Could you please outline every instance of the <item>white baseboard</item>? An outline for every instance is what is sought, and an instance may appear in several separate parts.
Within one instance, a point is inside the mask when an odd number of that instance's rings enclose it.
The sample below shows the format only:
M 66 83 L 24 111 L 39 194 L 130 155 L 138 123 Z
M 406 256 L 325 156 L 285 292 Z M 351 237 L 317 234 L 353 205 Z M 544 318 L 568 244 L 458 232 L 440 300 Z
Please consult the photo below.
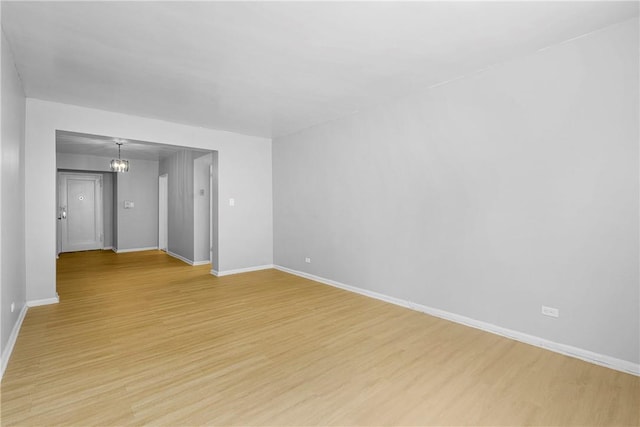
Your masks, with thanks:
M 56 292 L 56 296 L 52 298 L 43 299 L 35 300 L 30 300 L 26 302 L 26 306 L 29 307 L 43 306 L 44 305 L 56 304 L 60 302 L 58 294 Z
M 212 263 L 208 260 L 200 261 L 193 261 L 187 258 L 175 253 L 171 252 L 167 250 L 162 250 L 165 252 L 169 255 L 186 263 L 192 266 L 197 266 L 209 264 Z
M 156 250 L 158 249 L 157 245 L 152 247 L 145 247 L 137 248 L 121 249 L 113 248 L 112 250 L 116 253 L 121 254 L 119 253 L 124 253 L 135 252 L 152 250 Z
M 102 250 L 113 250 L 113 246 L 105 246 L 107 247 L 103 247 Z
M 192 266 L 194 265 L 194 262 L 191 260 L 178 254 L 174 253 L 170 251 L 166 250 L 166 253 L 171 256 L 184 262 Z
M 342 289 L 397 305 L 488 332 L 558 353 L 612 369 L 640 376 L 640 364 L 597 353 L 587 350 L 549 340 L 467 317 L 453 313 L 385 295 L 380 293 L 351 286 L 335 281 L 284 267 L 275 264 L 273 268 L 292 274 Z
M 1 381 L 7 366 L 12 353 L 24 319 L 26 315 L 28 308 L 27 304 L 25 304 L 20 312 L 17 320 L 14 326 L 7 342 L 5 348 L 2 352 L 1 358 L 0 375 L 0 381 Z
M 211 274 L 218 277 L 226 276 L 236 274 L 256 271 L 275 268 L 273 264 L 269 264 L 267 265 L 257 266 L 239 269 L 229 270 L 223 271 L 211 270 Z

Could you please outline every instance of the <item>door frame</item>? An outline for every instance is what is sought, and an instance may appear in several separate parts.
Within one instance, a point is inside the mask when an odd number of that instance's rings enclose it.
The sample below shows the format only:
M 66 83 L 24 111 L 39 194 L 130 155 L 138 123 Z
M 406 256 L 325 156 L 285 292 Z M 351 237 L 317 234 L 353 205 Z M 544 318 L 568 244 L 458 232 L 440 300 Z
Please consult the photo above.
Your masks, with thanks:
M 94 217 L 96 225 L 95 229 L 99 230 L 99 244 L 97 248 L 68 250 L 65 252 L 70 252 L 86 250 L 94 250 L 104 249 L 104 233 L 103 210 L 103 178 L 102 174 L 98 173 L 68 172 L 63 172 L 57 171 L 58 203 L 57 215 L 58 233 L 58 255 L 63 252 L 64 232 L 62 213 L 66 208 L 64 197 L 67 193 L 66 184 L 66 177 L 83 177 L 98 183 L 96 187 L 94 207 L 95 211 Z

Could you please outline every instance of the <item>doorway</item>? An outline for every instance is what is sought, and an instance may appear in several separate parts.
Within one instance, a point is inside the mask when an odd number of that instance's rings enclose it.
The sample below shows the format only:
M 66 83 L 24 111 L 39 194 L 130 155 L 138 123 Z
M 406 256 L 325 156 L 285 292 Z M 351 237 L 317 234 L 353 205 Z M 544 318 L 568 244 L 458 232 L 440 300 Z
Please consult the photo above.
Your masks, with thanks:
M 103 227 L 102 202 L 103 198 L 102 191 L 102 175 L 74 173 L 58 173 L 59 189 L 59 205 L 58 220 L 60 224 L 60 252 L 68 252 L 103 249 Z

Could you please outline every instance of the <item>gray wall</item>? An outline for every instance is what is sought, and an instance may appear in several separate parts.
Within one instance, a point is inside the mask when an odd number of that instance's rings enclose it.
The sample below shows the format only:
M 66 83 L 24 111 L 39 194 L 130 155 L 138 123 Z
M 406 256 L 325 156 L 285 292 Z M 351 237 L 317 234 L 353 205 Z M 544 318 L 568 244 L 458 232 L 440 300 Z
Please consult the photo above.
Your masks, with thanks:
M 638 116 L 638 19 L 634 19 L 589 35 L 346 118 L 273 140 L 274 210 L 274 258 L 276 264 L 555 341 L 636 363 L 640 362 L 638 199 Z M 540 315 L 541 304 L 560 308 L 560 319 Z
M 183 150 L 168 158 L 162 159 L 160 163 L 159 174 L 168 174 L 168 251 L 192 261 L 194 260 L 194 228 L 193 181 L 194 175 L 193 168 L 194 152 L 187 150 Z
M 117 190 L 117 203 L 116 207 L 118 223 L 117 232 L 117 250 L 122 250 L 157 247 L 158 241 L 158 181 L 159 161 L 129 159 L 131 169 L 126 173 L 119 173 L 115 175 Z M 124 209 L 124 201 L 134 201 L 134 209 Z
M 19 76 L 15 68 L 13 57 L 3 32 L 1 32 L 1 100 L 0 195 L 0 319 L 1 323 L 0 338 L 0 348 L 3 366 L 7 362 L 4 352 L 9 337 L 26 302 L 25 241 L 25 150 L 25 97 Z M 11 314 L 10 305 L 15 302 L 15 310 Z
M 114 247 L 114 241 L 113 237 L 115 233 L 114 222 L 114 191 L 113 187 L 114 181 L 114 173 L 110 172 L 102 173 L 103 179 L 103 215 L 104 243 L 104 248 L 110 248 Z

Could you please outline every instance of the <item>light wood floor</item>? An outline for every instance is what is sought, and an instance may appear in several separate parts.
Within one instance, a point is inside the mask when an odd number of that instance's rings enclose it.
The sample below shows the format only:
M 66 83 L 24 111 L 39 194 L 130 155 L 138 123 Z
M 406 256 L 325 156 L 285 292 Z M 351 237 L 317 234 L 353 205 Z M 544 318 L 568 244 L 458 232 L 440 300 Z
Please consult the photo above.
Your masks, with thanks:
M 58 263 L 58 288 L 61 304 L 29 309 L 2 384 L 2 425 L 214 425 L 640 425 L 640 382 L 638 378 L 317 283 L 273 270 L 216 278 L 208 274 L 208 266 L 191 267 L 158 251 L 123 254 L 99 251 L 62 255 Z

